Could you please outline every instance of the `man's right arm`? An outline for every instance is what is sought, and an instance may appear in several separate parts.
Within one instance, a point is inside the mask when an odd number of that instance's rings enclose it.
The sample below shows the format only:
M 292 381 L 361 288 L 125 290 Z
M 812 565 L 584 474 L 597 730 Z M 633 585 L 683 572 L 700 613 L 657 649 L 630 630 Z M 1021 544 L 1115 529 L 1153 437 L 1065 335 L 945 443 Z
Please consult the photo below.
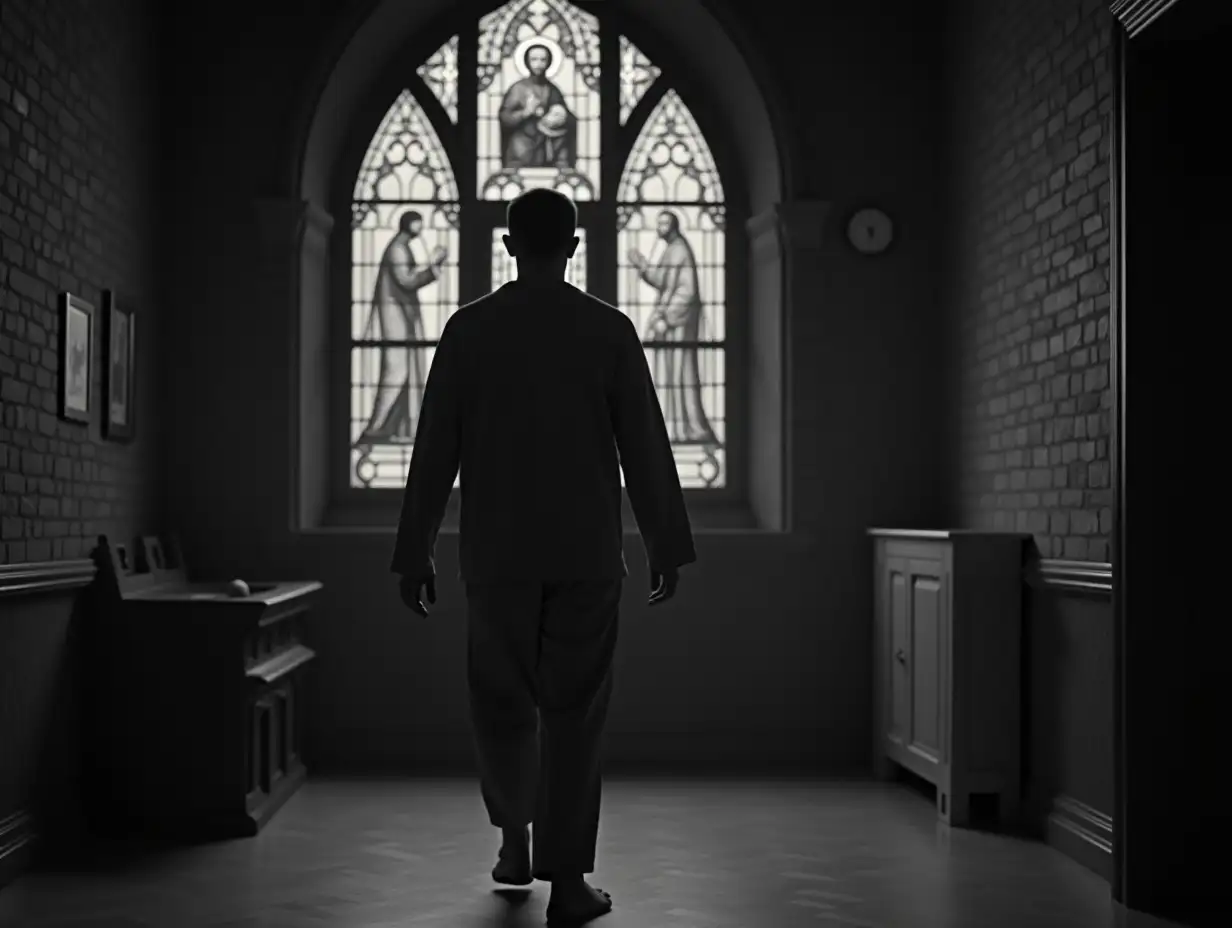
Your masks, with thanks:
M 631 320 L 623 322 L 611 404 L 612 422 L 629 498 L 647 550 L 651 570 L 666 570 L 695 561 L 696 557 L 690 523 L 685 506 L 676 463 L 642 343 Z

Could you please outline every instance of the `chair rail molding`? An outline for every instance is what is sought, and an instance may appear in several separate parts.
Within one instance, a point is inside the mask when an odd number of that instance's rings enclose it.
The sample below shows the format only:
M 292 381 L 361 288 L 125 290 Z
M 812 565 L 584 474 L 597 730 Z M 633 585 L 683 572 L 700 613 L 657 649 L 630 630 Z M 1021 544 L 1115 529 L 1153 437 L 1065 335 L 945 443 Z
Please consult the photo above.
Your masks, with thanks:
M 29 594 L 67 591 L 87 586 L 93 581 L 97 567 L 91 559 L 72 559 L 70 560 L 21 563 L 0 566 L 0 597 Z
M 1096 596 L 1111 597 L 1113 588 L 1113 566 L 1108 562 L 1081 561 L 1058 559 L 1040 559 L 1028 565 L 1025 572 L 1027 580 L 1032 586 L 1074 593 L 1083 593 Z

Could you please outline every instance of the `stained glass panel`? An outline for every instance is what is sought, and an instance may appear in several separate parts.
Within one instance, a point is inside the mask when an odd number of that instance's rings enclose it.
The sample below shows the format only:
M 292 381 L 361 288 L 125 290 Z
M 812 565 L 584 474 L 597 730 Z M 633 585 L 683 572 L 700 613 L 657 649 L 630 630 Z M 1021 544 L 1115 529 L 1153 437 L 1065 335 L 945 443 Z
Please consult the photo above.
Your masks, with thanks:
M 722 342 L 725 338 L 725 241 L 723 207 L 713 205 L 633 206 L 624 204 L 618 208 L 618 304 L 634 322 L 646 341 L 652 340 L 650 329 L 656 324 L 656 312 L 669 300 L 700 300 L 706 309 L 695 334 L 688 335 L 689 340 Z
M 460 247 L 458 188 L 445 148 L 410 90 L 401 93 L 382 121 L 367 151 L 353 193 L 351 233 L 351 272 L 350 484 L 354 487 L 401 487 L 405 481 L 420 403 L 434 344 L 458 298 L 458 258 Z M 439 72 L 428 70 L 424 80 Z
M 404 91 L 387 112 L 366 154 L 354 188 L 353 199 L 358 202 L 380 201 L 427 202 L 457 201 L 458 188 L 444 148 L 419 104 L 410 91 Z M 358 222 L 362 217 L 356 212 L 354 219 Z
M 648 359 L 684 485 L 713 487 L 724 485 L 725 451 L 725 243 L 723 206 L 712 204 L 618 207 L 618 305 L 634 322 L 647 347 Z
M 503 238 L 509 231 L 504 228 L 493 229 L 492 242 L 492 267 L 491 288 L 494 290 L 517 278 L 517 267 L 515 259 L 509 255 L 504 245 Z M 580 241 L 574 255 L 567 266 L 565 279 L 580 290 L 587 291 L 587 250 L 585 230 L 579 227 L 575 232 Z
M 691 113 L 675 91 L 668 90 L 648 118 L 633 148 L 622 174 L 617 196 L 621 202 L 720 203 L 724 200 L 721 182 L 708 146 Z
M 671 440 L 681 486 L 687 489 L 717 489 L 727 485 L 726 427 L 726 355 L 723 347 L 695 347 L 647 345 L 646 351 L 647 362 L 654 378 L 660 403 Z M 701 430 L 707 437 L 694 439 L 687 437 L 695 430 Z
M 489 200 L 511 199 L 528 188 L 549 187 L 570 194 L 575 200 L 593 200 L 599 197 L 600 113 L 599 78 L 599 23 L 596 17 L 563 0 L 512 0 L 480 19 L 478 43 L 478 197 Z
M 457 123 L 458 64 L 458 36 L 453 36 L 417 69 L 417 73 L 437 98 L 453 123 Z
M 620 125 L 625 124 L 633 110 L 649 88 L 659 76 L 661 72 L 632 42 L 622 35 L 619 40 L 620 48 Z
M 352 339 L 387 338 L 436 339 L 444 326 L 448 311 L 458 304 L 458 256 L 460 245 L 456 209 L 452 204 L 410 203 L 361 203 L 365 218 L 352 229 Z M 381 322 L 372 320 L 370 311 L 376 299 L 393 293 L 395 283 L 401 287 L 395 293 L 405 301 L 414 299 L 420 328 L 403 335 L 393 331 L 380 331 Z M 414 276 L 432 267 L 435 255 L 443 255 L 443 260 L 433 274 L 418 278 Z
M 458 272 L 459 234 L 456 205 L 426 203 L 358 203 L 356 212 L 363 217 L 352 229 L 352 364 L 350 429 L 352 487 L 402 486 L 434 344 L 458 301 Z
M 402 93 L 383 117 L 355 181 L 351 230 L 349 459 L 351 487 L 401 489 L 405 485 L 424 387 L 441 331 L 458 304 L 461 276 L 486 273 L 458 262 L 482 238 L 491 250 L 486 259 L 493 289 L 516 277 L 516 263 L 503 248 L 504 229 L 485 223 L 462 229 L 458 185 L 449 161 L 450 152 L 465 165 L 476 159 L 478 198 L 497 203 L 536 186 L 558 189 L 579 201 L 599 200 L 601 120 L 625 126 L 662 73 L 627 36 L 618 36 L 618 55 L 604 65 L 619 69 L 612 96 L 600 102 L 599 17 L 565 0 L 510 0 L 480 19 L 477 38 L 452 36 L 415 70 L 455 126 L 460 118 L 460 41 L 477 41 L 477 134 L 461 133 L 450 141 L 464 150 L 447 149 L 411 91 Z M 601 193 L 616 204 L 616 248 L 607 237 L 591 269 L 584 230 L 566 279 L 581 290 L 616 273 L 614 298 L 640 331 L 684 488 L 711 488 L 727 486 L 725 223 L 724 192 L 708 145 L 679 94 L 669 89 L 653 107 L 620 173 L 620 182 Z
M 351 486 L 358 489 L 404 489 L 408 475 L 413 445 L 410 439 L 370 444 L 352 444 L 350 454 Z M 351 348 L 351 362 L 352 400 L 350 414 L 353 436 L 357 434 L 369 420 L 374 398 L 380 392 L 380 373 L 382 353 L 389 350 L 371 347 L 356 346 Z M 426 374 L 436 348 L 432 344 L 418 346 L 403 346 L 398 349 L 407 365 L 418 364 Z M 455 477 L 454 488 L 460 487 L 460 479 Z
M 726 484 L 725 340 L 726 336 L 725 214 L 722 186 L 709 149 L 690 112 L 675 91 L 668 90 L 648 117 L 624 167 L 618 191 L 618 303 L 640 330 L 674 450 L 682 483 L 685 487 L 718 487 Z

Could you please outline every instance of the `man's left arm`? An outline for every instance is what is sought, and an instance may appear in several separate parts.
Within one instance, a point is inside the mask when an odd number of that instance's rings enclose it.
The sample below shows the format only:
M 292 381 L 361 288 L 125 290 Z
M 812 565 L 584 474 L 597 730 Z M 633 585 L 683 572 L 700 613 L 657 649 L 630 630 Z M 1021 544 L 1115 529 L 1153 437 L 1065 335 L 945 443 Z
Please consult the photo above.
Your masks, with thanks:
M 446 323 L 432 361 L 424 391 L 401 513 L 391 570 L 412 579 L 426 578 L 434 574 L 434 548 L 459 465 L 461 432 L 459 414 L 461 405 L 458 394 L 462 381 L 458 374 L 457 335 Z

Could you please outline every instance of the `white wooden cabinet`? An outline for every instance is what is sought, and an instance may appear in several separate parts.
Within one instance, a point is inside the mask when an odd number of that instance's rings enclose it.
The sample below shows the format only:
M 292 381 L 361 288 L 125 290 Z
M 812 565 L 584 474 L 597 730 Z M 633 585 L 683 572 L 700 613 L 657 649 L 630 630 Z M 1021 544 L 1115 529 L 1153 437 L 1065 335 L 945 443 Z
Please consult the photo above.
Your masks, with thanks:
M 973 798 L 996 797 L 991 811 L 1003 824 L 1015 820 L 1019 810 L 1021 782 L 1021 626 L 1025 535 L 986 532 L 871 529 L 875 552 L 874 691 L 875 758 L 879 777 L 892 777 L 896 764 L 936 785 L 938 815 L 947 823 L 960 826 L 970 823 Z

